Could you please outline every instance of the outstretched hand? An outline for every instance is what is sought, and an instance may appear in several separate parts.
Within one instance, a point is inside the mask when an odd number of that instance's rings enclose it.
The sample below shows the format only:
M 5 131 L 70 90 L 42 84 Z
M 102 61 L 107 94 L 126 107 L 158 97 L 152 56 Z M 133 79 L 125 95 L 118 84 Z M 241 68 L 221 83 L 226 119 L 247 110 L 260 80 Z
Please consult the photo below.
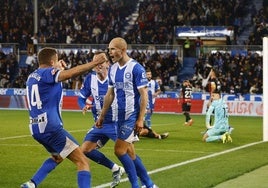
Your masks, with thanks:
M 102 53 L 100 54 L 94 55 L 93 62 L 97 63 L 95 64 L 97 65 L 101 64 L 107 61 L 108 61 L 108 59 L 106 55 L 104 54 L 106 53 Z

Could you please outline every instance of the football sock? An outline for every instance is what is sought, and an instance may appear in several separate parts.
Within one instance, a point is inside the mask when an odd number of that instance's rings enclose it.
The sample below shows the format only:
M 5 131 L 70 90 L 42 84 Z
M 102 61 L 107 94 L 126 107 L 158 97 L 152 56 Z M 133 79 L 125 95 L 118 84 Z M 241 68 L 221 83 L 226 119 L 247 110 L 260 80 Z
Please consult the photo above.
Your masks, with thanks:
M 189 113 L 190 112 L 184 112 L 184 113 L 186 120 L 185 122 L 187 122 L 191 119 Z
M 146 113 L 145 119 L 146 125 L 147 127 L 151 127 L 151 116 L 152 114 L 150 113 Z
M 102 153 L 96 149 L 93 150 L 85 154 L 86 156 L 95 162 L 104 166 L 110 169 L 112 169 L 114 165 L 115 164 Z
M 31 180 L 36 186 L 40 184 L 46 177 L 57 165 L 57 164 L 52 158 L 48 158 L 42 165 L 35 174 Z
M 128 154 L 124 154 L 124 155 L 118 157 L 119 161 L 120 160 L 123 165 L 128 176 L 129 181 L 131 182 L 132 188 L 139 188 L 139 185 L 137 175 L 136 169 L 134 164 L 132 160 Z
M 150 129 L 151 125 L 151 120 L 146 120 L 146 124 Z
M 79 188 L 90 188 L 91 186 L 91 175 L 89 171 L 78 171 L 77 174 L 77 179 Z
M 137 169 L 137 174 L 143 184 L 147 186 L 145 187 L 150 187 L 154 185 L 154 184 L 148 174 L 147 171 L 144 166 L 139 156 L 137 155 L 136 154 L 136 159 L 134 160 L 133 161 L 135 165 L 136 171 Z
M 119 170 L 119 166 L 116 164 L 114 164 L 111 170 L 113 172 L 118 171 Z
M 148 134 L 146 135 L 150 138 L 155 138 L 156 137 L 154 133 L 151 129 L 148 129 Z

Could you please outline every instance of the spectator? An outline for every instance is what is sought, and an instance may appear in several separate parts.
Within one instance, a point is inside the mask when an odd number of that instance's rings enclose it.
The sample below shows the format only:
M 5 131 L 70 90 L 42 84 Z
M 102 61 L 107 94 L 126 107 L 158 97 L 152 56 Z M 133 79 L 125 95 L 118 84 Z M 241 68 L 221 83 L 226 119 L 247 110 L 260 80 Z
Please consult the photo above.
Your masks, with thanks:
M 28 69 L 27 72 L 32 72 L 35 68 L 36 70 L 37 64 L 37 59 L 36 55 L 32 52 L 30 51 L 26 59 L 27 69 Z
M 102 1 L 92 0 L 91 3 L 84 1 L 77 1 L 74 3 L 71 1 L 60 1 L 50 4 L 40 1 L 38 5 L 40 18 L 39 22 L 40 28 L 38 28 L 39 43 L 68 43 L 72 44 L 77 43 L 94 43 L 91 37 L 92 29 L 94 24 L 98 24 L 102 32 L 100 35 L 100 43 L 106 43 L 106 30 L 109 30 L 110 38 L 120 34 L 127 22 L 125 18 L 135 10 L 138 0 L 129 1 L 127 0 L 122 0 L 120 4 L 115 4 L 115 0 L 109 1 Z M 129 43 L 138 43 L 142 44 L 146 43 L 165 44 L 169 44 L 170 40 L 173 36 L 173 26 L 202 25 L 232 25 L 237 18 L 241 19 L 245 18 L 246 13 L 249 0 L 239 1 L 228 1 L 224 2 L 216 0 L 210 1 L 191 1 L 184 0 L 178 1 L 174 0 L 166 1 L 150 1 L 146 0 L 139 3 L 139 7 L 138 18 L 131 30 L 126 30 L 126 37 Z M 4 43 L 9 42 L 19 42 L 19 48 L 23 50 L 27 50 L 27 41 L 34 28 L 33 19 L 33 4 L 29 1 L 24 1 L 16 4 L 17 0 L 3 1 L 3 6 L 0 6 L 2 22 L 0 32 L 0 41 Z M 155 56 L 156 52 L 151 53 L 149 59 L 143 57 L 143 53 L 141 51 L 135 58 L 140 57 L 139 61 L 145 66 L 150 68 L 155 76 L 161 75 L 163 86 L 170 85 L 169 78 L 172 76 L 169 72 L 170 65 L 167 65 L 171 61 L 165 58 L 163 54 L 158 54 L 156 59 L 150 57 Z M 263 8 L 255 11 L 254 6 L 251 12 L 254 29 L 246 44 L 253 45 L 258 45 L 262 44 L 262 37 L 267 35 L 267 6 L 264 2 Z M 235 68 L 239 69 L 241 65 L 237 65 L 236 61 L 229 63 L 234 58 L 227 54 L 222 54 L 223 69 L 223 76 L 230 72 L 231 80 L 226 80 L 226 77 L 222 78 L 224 82 L 228 82 L 227 87 L 232 82 L 235 71 L 227 67 L 230 65 Z M 244 74 L 251 72 L 250 78 L 256 75 L 259 79 L 259 73 L 253 70 L 247 71 L 245 69 Z M 209 54 L 199 58 L 204 58 L 208 57 L 211 65 L 218 62 L 210 59 L 215 55 Z M 75 66 L 77 61 L 75 58 L 70 58 L 69 66 Z M 252 82 L 249 80 L 245 90 L 248 92 Z M 237 30 L 241 32 L 244 26 L 243 21 Z M 250 61 L 248 66 L 253 67 L 254 61 Z M 70 39 L 66 40 L 69 33 L 73 33 Z M 6 70 L 7 62 L 1 67 Z M 175 90 L 177 85 L 170 84 Z M 258 92 L 262 92 L 260 84 Z M 86 12 L 95 13 L 91 15 Z M 11 74 L 9 79 L 13 80 Z M 65 84 L 70 88 L 70 84 Z M 242 79 L 245 81 L 245 75 Z M 254 56 L 253 60 L 257 60 Z M 13 4 L 13 6 L 8 5 Z
M 31 39 L 33 42 L 33 53 L 37 53 L 38 37 L 37 33 L 33 33 L 35 34 L 31 37 Z
M 195 54 L 198 59 L 200 55 L 201 52 L 202 54 L 203 50 L 203 48 L 202 50 L 203 46 L 203 42 L 199 36 L 198 36 L 196 40 L 195 41 L 195 48 L 196 54 Z
M 96 24 L 93 29 L 92 33 L 92 37 L 93 43 L 99 44 L 100 42 L 100 37 L 102 33 L 102 32 L 99 26 Z
M 257 84 L 258 83 L 254 83 L 250 88 L 249 93 L 253 95 L 253 94 L 257 94 L 258 91 Z
M 226 39 L 226 45 L 231 45 L 231 43 L 232 45 L 231 40 L 229 35 L 225 35 Z
M 9 75 L 5 74 L 2 74 L 0 78 L 0 88 L 9 88 L 10 86 Z
M 186 37 L 186 39 L 183 44 L 184 54 L 185 57 L 189 57 L 190 55 L 191 41 L 190 43 L 189 37 Z

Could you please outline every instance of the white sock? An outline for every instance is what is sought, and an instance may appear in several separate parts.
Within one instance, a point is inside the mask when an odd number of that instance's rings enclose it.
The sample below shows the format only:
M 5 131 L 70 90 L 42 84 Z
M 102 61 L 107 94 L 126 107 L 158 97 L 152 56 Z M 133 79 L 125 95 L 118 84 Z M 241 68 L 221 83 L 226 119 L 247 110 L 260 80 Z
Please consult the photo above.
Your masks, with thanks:
M 119 166 L 116 164 L 114 164 L 111 170 L 113 172 L 118 171 L 119 170 Z

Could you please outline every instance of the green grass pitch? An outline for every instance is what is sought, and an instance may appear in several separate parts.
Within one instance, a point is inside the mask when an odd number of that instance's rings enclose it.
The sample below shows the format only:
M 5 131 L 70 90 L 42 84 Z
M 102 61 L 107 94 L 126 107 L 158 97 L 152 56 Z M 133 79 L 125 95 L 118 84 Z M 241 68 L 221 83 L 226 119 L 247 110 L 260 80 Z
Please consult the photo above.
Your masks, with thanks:
M 159 133 L 170 132 L 169 138 L 162 140 L 146 138 L 142 138 L 135 145 L 137 154 L 141 157 L 154 182 L 161 188 L 203 188 L 212 187 L 220 183 L 238 176 L 267 164 L 268 164 L 268 142 L 262 142 L 262 117 L 242 117 L 230 116 L 230 124 L 235 128 L 232 134 L 233 143 L 222 144 L 221 142 L 205 143 L 201 141 L 202 136 L 201 132 L 205 130 L 205 115 L 192 115 L 194 122 L 191 127 L 184 126 L 184 116 L 180 114 L 158 114 L 154 113 L 152 119 L 152 128 Z M 1 188 L 12 188 L 19 187 L 21 183 L 27 181 L 49 155 L 42 146 L 37 143 L 30 135 L 28 127 L 28 112 L 24 110 L 0 110 L 0 184 Z M 70 161 L 65 160 L 40 184 L 39 188 L 73 188 L 77 187 L 76 180 L 76 168 Z M 62 115 L 64 123 L 64 127 L 81 143 L 87 131 L 93 125 L 93 120 L 90 112 L 84 116 L 79 112 L 62 111 Z M 92 187 L 107 187 L 111 180 L 111 172 L 107 169 L 91 161 L 90 165 L 92 176 Z M 120 164 L 113 152 L 113 142 L 109 141 L 101 151 L 116 162 Z M 122 188 L 131 187 L 125 176 L 118 188 Z M 256 179 L 256 188 L 258 182 Z

